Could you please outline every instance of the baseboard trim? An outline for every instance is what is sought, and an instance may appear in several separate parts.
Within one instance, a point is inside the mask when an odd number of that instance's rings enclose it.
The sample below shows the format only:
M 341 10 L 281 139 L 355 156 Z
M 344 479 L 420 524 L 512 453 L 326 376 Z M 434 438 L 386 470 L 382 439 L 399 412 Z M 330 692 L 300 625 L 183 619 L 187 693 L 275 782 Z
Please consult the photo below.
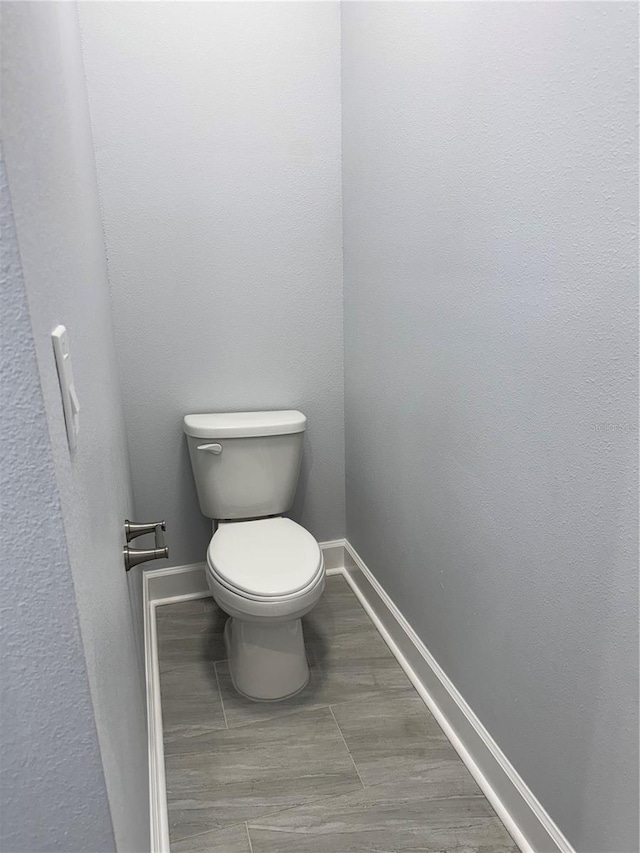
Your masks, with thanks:
M 155 612 L 156 604 L 157 580 L 161 581 L 161 577 L 175 575 L 176 583 L 188 577 L 186 572 L 171 571 L 171 569 L 145 570 L 142 574 L 143 587 L 144 644 L 147 715 L 150 815 L 150 853 L 170 853 L 163 742 L 162 713 L 161 709 L 159 668 L 157 644 L 156 616 Z
M 179 566 L 172 566 L 156 569 L 148 569 L 143 571 L 143 587 L 147 590 L 148 602 L 157 602 L 170 603 L 172 599 L 185 600 L 189 597 L 197 598 L 209 594 L 206 578 L 206 562 L 200 562 Z
M 523 853 L 575 853 L 573 848 L 512 765 L 476 715 L 350 543 L 346 542 L 344 576 L 394 655 L 440 725 L 487 798 Z
M 327 575 L 342 574 L 383 638 L 523 853 L 576 853 L 572 847 L 519 775 L 389 596 L 348 541 L 341 539 L 321 543 Z M 151 853 L 170 853 L 160 694 L 159 666 L 157 649 L 156 606 L 209 596 L 204 562 L 181 566 L 143 571 L 143 595 L 148 728 L 150 805 L 151 825 Z
M 327 574 L 342 573 L 345 565 L 346 546 L 347 544 L 345 539 L 339 539 L 320 543 L 320 547 L 323 553 L 325 568 Z

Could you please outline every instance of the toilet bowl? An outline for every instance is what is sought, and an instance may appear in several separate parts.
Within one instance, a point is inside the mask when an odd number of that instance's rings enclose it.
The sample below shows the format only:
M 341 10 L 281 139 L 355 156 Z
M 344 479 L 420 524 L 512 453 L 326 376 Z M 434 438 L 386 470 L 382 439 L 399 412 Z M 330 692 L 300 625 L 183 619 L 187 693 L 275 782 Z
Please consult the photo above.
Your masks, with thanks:
M 304 689 L 309 677 L 301 618 L 313 608 L 324 590 L 325 574 L 322 552 L 313 536 L 301 526 L 283 516 L 264 519 L 221 523 L 211 541 L 207 551 L 207 579 L 213 598 L 229 616 L 224 635 L 231 678 L 237 691 L 250 699 L 266 701 L 286 698 Z

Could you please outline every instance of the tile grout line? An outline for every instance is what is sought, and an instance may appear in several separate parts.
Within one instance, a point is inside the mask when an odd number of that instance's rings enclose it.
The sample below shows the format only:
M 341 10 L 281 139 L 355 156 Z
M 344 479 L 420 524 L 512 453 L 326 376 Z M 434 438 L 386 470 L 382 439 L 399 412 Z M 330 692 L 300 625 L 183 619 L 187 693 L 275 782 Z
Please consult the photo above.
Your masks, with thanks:
M 247 821 L 245 821 L 245 828 L 249 844 L 250 853 L 253 853 L 253 848 L 251 839 L 250 835 L 249 826 Z
M 329 709 L 338 730 L 352 762 L 357 775 L 363 789 L 367 789 L 361 777 L 355 761 L 342 732 L 334 713 L 332 705 L 328 705 Z
M 222 711 L 226 729 L 229 729 L 224 705 L 224 701 L 222 695 L 217 669 L 217 663 L 214 661 L 213 666 L 217 688 L 220 699 Z

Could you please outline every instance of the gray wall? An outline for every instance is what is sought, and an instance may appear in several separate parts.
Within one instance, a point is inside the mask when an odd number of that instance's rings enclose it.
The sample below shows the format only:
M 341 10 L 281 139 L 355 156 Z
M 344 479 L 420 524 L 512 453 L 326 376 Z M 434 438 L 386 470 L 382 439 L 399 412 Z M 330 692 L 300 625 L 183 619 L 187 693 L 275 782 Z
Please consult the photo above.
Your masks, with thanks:
M 343 104 L 347 517 L 351 541 L 575 848 L 583 853 L 638 850 L 637 492 L 637 291 L 637 5 L 609 3 L 344 3 L 342 36 Z
M 92 143 L 75 3 L 2 3 L 2 137 L 17 234 L 56 482 L 50 485 L 43 476 L 43 487 L 59 494 L 80 627 L 116 843 L 120 851 L 148 850 L 148 811 L 146 737 L 143 688 L 136 657 L 136 642 L 122 557 L 123 523 L 131 508 L 130 484 L 121 397 L 118 382 Z M 77 639 L 73 617 L 68 624 L 69 639 L 57 635 L 56 621 L 69 618 L 69 579 L 52 563 L 46 588 L 31 590 L 44 570 L 31 560 L 47 553 L 47 543 L 28 538 L 24 543 L 20 615 L 29 626 L 42 620 L 37 642 L 50 642 L 53 649 Z M 79 442 L 74 456 L 69 455 L 50 333 L 59 322 L 68 327 L 77 390 L 81 405 Z M 69 787 L 60 793 L 61 811 L 55 831 L 67 820 L 69 833 L 74 834 L 72 815 L 82 815 L 83 798 L 68 802 L 78 792 Z M 44 661 L 29 659 L 37 647 L 27 644 L 18 651 L 39 668 L 42 679 L 62 677 L 59 666 L 46 673 Z M 107 842 L 101 814 L 96 814 L 96 845 Z M 34 817 L 49 806 L 34 796 L 31 805 Z M 41 722 L 53 706 L 44 700 L 36 711 Z M 90 744 L 92 733 L 79 726 L 75 737 Z M 92 790 L 102 782 L 87 783 L 86 800 L 98 802 Z M 59 614 L 47 613 L 61 600 L 65 609 Z M 37 414 L 26 408 L 24 414 L 37 420 Z M 48 735 L 55 739 L 58 732 L 52 726 Z M 31 473 L 25 468 L 25 489 Z
M 3 245 L 0 290 L 0 434 L 2 438 L 0 551 L 3 583 L 0 610 L 0 758 L 0 848 L 11 853 L 106 851 L 115 849 L 72 582 L 59 494 L 57 487 L 8 189 L 3 164 L 0 160 L 0 225 Z
M 344 536 L 344 424 L 343 411 L 339 7 L 338 3 L 97 3 L 82 4 L 81 22 L 129 444 L 131 452 L 136 512 L 143 519 L 167 518 L 172 564 L 203 560 L 212 529 L 197 504 L 181 421 L 187 412 L 300 408 L 309 418 L 303 471 L 294 516 L 321 540 Z

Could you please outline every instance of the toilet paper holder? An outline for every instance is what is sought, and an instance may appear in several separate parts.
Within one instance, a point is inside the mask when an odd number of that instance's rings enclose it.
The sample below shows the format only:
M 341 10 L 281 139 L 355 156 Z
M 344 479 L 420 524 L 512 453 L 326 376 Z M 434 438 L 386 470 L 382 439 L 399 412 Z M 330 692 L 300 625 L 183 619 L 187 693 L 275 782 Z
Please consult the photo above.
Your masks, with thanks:
M 164 520 L 158 522 L 144 523 L 133 522 L 127 519 L 124 523 L 124 530 L 127 543 L 140 536 L 153 532 L 155 536 L 155 548 L 147 549 L 135 549 L 125 545 L 123 549 L 123 556 L 126 571 L 141 563 L 157 559 L 169 557 L 169 551 L 165 544 L 165 538 L 166 524 Z

